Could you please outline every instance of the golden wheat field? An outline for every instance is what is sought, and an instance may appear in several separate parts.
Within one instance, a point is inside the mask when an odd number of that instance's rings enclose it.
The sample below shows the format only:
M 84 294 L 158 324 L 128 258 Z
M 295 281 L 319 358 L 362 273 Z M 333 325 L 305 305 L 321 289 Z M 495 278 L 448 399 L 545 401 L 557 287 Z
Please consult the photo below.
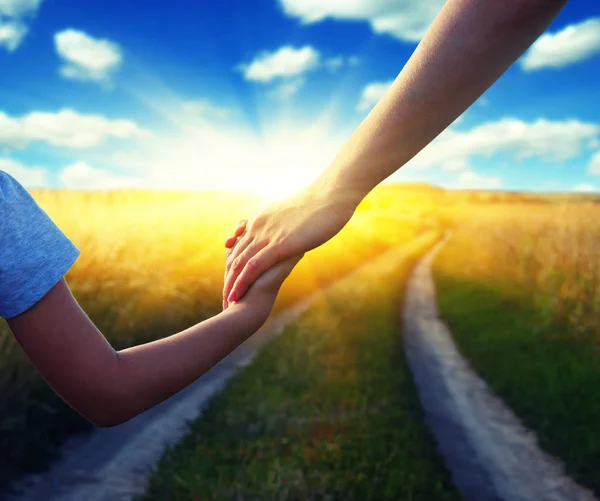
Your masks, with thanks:
M 533 202 L 490 204 L 486 206 L 456 205 L 444 213 L 448 226 L 452 228 L 452 243 L 442 264 L 443 272 L 466 281 L 484 283 L 491 287 L 504 287 L 508 285 L 526 290 L 538 308 L 543 308 L 547 321 L 566 325 L 575 333 L 599 336 L 600 330 L 600 260 L 597 253 L 600 248 L 600 204 L 586 199 L 545 203 L 541 201 Z
M 88 192 L 43 190 L 32 192 L 37 201 L 81 250 L 81 255 L 65 278 L 79 303 L 115 348 L 122 348 L 174 333 L 220 312 L 225 258 L 223 242 L 239 218 L 251 216 L 265 203 L 255 198 L 225 193 L 178 193 L 125 191 L 92 193 Z M 365 200 L 350 224 L 332 241 L 307 255 L 294 271 L 282 289 L 275 309 L 282 308 L 308 295 L 395 244 L 409 240 L 427 226 L 425 214 L 431 205 L 431 193 L 415 194 L 414 189 L 381 189 Z M 65 435 L 87 425 L 52 393 L 25 357 L 5 324 L 0 323 L 0 400 L 5 411 L 0 418 L 0 442 L 4 453 L 0 463 L 0 482 L 12 477 L 11 471 L 36 468 L 52 456 Z M 407 206 L 403 197 L 419 201 Z
M 600 206 L 588 199 L 560 199 L 512 194 L 458 193 L 420 185 L 385 185 L 376 190 L 362 203 L 350 224 L 332 241 L 305 256 L 283 287 L 275 308 L 282 308 L 310 294 L 392 246 L 398 245 L 428 230 L 451 228 L 454 234 L 443 267 L 456 278 L 493 284 L 508 282 L 526 285 L 555 321 L 566 322 L 577 332 L 599 332 L 600 323 L 600 266 L 594 253 L 600 241 Z M 225 193 L 89 192 L 41 190 L 33 193 L 38 202 L 82 251 L 80 257 L 66 278 L 79 303 L 116 349 L 172 334 L 219 312 L 225 259 L 223 242 L 239 218 L 250 216 L 264 204 L 260 199 Z M 0 326 L 0 400 L 5 411 L 0 418 L 0 441 L 6 454 L 0 461 L 0 484 L 12 478 L 15 472 L 39 467 L 54 455 L 65 435 L 88 426 L 51 392 L 24 356 L 3 322 Z

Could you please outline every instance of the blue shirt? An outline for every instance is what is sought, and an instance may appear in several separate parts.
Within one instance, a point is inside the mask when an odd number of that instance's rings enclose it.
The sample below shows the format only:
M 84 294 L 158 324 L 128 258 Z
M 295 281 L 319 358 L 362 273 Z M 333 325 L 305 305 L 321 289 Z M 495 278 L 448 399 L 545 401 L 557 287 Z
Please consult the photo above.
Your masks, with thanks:
M 56 285 L 73 264 L 79 255 L 79 250 L 65 235 L 39 206 L 25 188 L 7 173 L 0 171 L 0 316 L 7 319 L 21 314 L 43 298 L 52 287 Z

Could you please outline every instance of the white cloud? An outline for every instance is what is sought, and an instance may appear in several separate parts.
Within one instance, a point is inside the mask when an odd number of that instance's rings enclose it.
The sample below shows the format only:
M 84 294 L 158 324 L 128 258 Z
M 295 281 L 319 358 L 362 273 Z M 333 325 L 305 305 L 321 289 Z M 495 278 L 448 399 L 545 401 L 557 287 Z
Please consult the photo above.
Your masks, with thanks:
M 387 91 L 394 81 L 392 80 L 385 82 L 377 82 L 369 84 L 364 88 L 361 97 L 361 99 L 356 108 L 359 111 L 370 111 L 379 101 Z
M 591 174 L 596 175 L 600 175 L 600 151 L 593 155 L 590 161 L 588 169 L 588 173 Z
M 570 25 L 556 33 L 543 34 L 520 60 L 522 68 L 529 71 L 544 68 L 560 68 L 589 58 L 600 52 L 600 18 L 592 18 L 577 24 Z
M 475 104 L 481 107 L 487 107 L 490 103 L 490 101 L 488 97 L 482 96 L 475 102 Z
M 0 14 L 7 17 L 20 18 L 34 14 L 38 9 L 43 0 L 0 0 Z
M 465 118 L 465 116 L 467 112 L 465 111 L 460 115 L 451 123 L 449 127 L 459 125 L 464 122 Z
M 107 170 L 93 167 L 84 162 L 77 162 L 64 168 L 59 175 L 59 180 L 63 188 L 82 190 L 111 190 L 136 187 L 141 184 L 141 180 L 112 173 Z
M 69 109 L 64 109 L 57 112 L 32 112 L 21 117 L 11 117 L 0 111 L 0 146 L 16 149 L 26 147 L 30 142 L 39 141 L 45 142 L 54 146 L 80 149 L 96 147 L 100 145 L 110 138 L 121 139 L 130 139 L 141 138 L 149 134 L 134 122 L 127 120 L 117 120 L 109 119 L 100 115 L 84 115 Z
M 320 53 L 310 46 L 306 46 L 301 48 L 296 48 L 289 46 L 284 46 L 273 52 L 264 52 L 260 54 L 249 64 L 240 66 L 246 80 L 263 83 L 267 83 L 280 78 L 298 77 L 318 67 L 320 62 Z
M 202 119 L 217 119 L 222 120 L 230 118 L 233 116 L 233 110 L 216 105 L 205 99 L 189 101 L 182 104 L 182 112 L 191 118 Z
M 574 187 L 572 191 L 583 193 L 592 193 L 598 191 L 598 190 L 594 185 L 583 183 L 585 184 L 580 184 Z
M 451 160 L 447 161 L 442 164 L 442 170 L 449 172 L 457 172 L 464 171 L 468 170 L 470 166 L 468 159 L 464 158 L 456 158 Z
M 0 46 L 3 46 L 10 52 L 14 51 L 21 43 L 28 31 L 26 26 L 20 22 L 2 22 L 0 17 Z
M 310 24 L 322 21 L 328 18 L 349 21 L 367 21 L 375 33 L 385 33 L 401 40 L 412 42 L 418 42 L 422 37 L 445 3 L 445 0 L 388 0 L 384 1 L 362 0 L 278 0 L 287 15 L 298 18 L 304 23 Z
M 462 189 L 479 189 L 484 190 L 501 188 L 502 184 L 502 179 L 497 176 L 488 176 L 479 174 L 469 170 L 461 172 L 456 182 L 452 187 Z
M 355 66 L 360 62 L 356 56 L 349 57 L 337 56 L 324 59 L 318 51 L 309 45 L 301 48 L 297 48 L 290 46 L 284 46 L 272 52 L 263 52 L 257 55 L 251 63 L 239 65 L 236 69 L 242 71 L 245 80 L 266 84 L 277 81 L 278 85 L 267 94 L 274 99 L 285 101 L 296 95 L 306 82 L 306 74 L 311 71 L 324 68 L 334 73 L 346 66 Z
M 335 57 L 332 57 L 325 61 L 325 65 L 331 72 L 335 72 L 344 66 L 346 61 L 343 57 L 339 56 Z
M 106 83 L 110 81 L 110 77 L 120 66 L 122 62 L 122 53 L 120 47 L 114 42 L 104 39 L 96 39 L 81 31 L 68 29 L 56 34 L 54 38 L 56 51 L 64 63 L 59 70 L 61 75 L 65 78 L 82 81 L 92 81 L 100 83 Z
M 448 129 L 414 158 L 410 163 L 414 168 L 423 168 L 440 167 L 446 170 L 457 170 L 457 165 L 467 169 L 471 159 L 479 156 L 490 157 L 498 153 L 505 153 L 518 160 L 536 157 L 546 161 L 561 162 L 577 156 L 588 147 L 590 140 L 600 135 L 600 125 L 582 122 L 577 120 L 551 121 L 540 119 L 534 122 L 527 122 L 514 118 L 505 118 L 498 121 L 484 123 L 469 130 L 461 131 Z
M 19 181 L 24 186 L 32 188 L 37 188 L 46 186 L 49 178 L 49 171 L 45 167 L 35 166 L 27 166 L 10 158 L 0 158 L 0 170 L 7 173 Z
M 24 20 L 35 15 L 42 1 L 43 0 L 0 0 L 0 48 L 2 46 L 10 52 L 16 50 L 21 43 L 28 32 L 28 28 Z
M 305 83 L 305 78 L 300 77 L 295 79 L 288 81 L 282 83 L 272 91 L 270 92 L 270 96 L 276 99 L 285 101 L 285 100 L 289 99 L 298 93 Z
M 336 56 L 325 60 L 324 65 L 330 72 L 335 73 L 340 69 L 345 66 L 357 66 L 360 62 L 360 58 L 353 56 L 346 58 L 342 56 Z

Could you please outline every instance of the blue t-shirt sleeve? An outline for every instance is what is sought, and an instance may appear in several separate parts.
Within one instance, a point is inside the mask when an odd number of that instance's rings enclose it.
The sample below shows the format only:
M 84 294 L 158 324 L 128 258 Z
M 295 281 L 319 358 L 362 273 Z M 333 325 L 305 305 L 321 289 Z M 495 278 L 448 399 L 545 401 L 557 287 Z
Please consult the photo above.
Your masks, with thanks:
M 79 250 L 54 223 L 35 201 L 28 191 L 7 173 L 0 171 L 0 316 L 8 319 L 24 312 L 44 297 L 49 290 L 61 279 L 73 264 L 79 255 Z

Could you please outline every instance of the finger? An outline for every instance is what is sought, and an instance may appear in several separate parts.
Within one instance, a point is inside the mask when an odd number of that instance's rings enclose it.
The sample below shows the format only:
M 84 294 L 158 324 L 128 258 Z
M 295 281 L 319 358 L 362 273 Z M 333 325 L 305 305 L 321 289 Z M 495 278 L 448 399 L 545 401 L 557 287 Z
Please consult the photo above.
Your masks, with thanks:
M 240 300 L 257 278 L 261 276 L 264 272 L 282 260 L 281 253 L 277 246 L 272 245 L 264 248 L 253 257 L 246 262 L 244 268 L 236 279 L 227 298 L 227 302 L 235 302 Z
M 226 257 L 229 257 L 231 253 L 234 249 L 236 245 L 241 238 L 242 237 L 236 237 L 235 235 L 231 235 L 226 241 L 225 243 L 226 249 Z
M 234 301 L 230 300 L 229 297 L 232 287 L 239 275 L 246 266 L 249 260 L 264 249 L 268 243 L 266 242 L 262 243 L 254 242 L 252 244 L 248 245 L 246 249 L 230 262 L 230 267 L 226 275 L 223 293 L 224 291 L 223 298 L 229 303 Z
M 226 264 L 224 273 L 224 277 L 223 284 L 225 284 L 225 280 L 226 280 L 229 267 L 227 265 L 228 262 L 230 262 L 230 257 L 233 252 L 235 247 L 235 243 L 237 243 L 237 237 L 232 236 L 229 238 L 235 238 L 234 243 L 233 245 L 227 247 L 225 251 L 226 260 Z M 227 309 L 229 306 L 224 294 L 223 301 L 223 311 Z M 226 246 L 229 241 L 229 239 L 226 243 Z
M 229 304 L 225 297 L 222 298 L 223 307 L 223 311 L 225 311 L 229 306 Z M 227 269 L 226 271 L 225 269 L 223 283 L 224 285 L 227 277 Z
M 230 269 L 232 264 L 237 257 L 251 244 L 255 237 L 247 237 L 241 237 L 236 244 L 230 251 L 227 255 L 226 260 L 225 273 L 223 291 L 223 299 L 228 307 L 230 302 L 226 301 L 230 291 L 230 286 L 226 287 L 227 281 L 230 274 Z
M 231 251 L 227 257 L 226 262 L 226 271 L 228 274 L 232 264 L 232 262 L 254 241 L 254 237 L 246 235 L 238 239 L 238 241 L 231 249 Z
M 235 233 L 236 237 L 238 237 L 245 231 L 247 226 L 248 220 L 240 220 L 237 225 L 236 228 Z
M 226 259 L 225 280 L 224 279 L 223 299 L 227 302 L 227 306 L 229 306 L 229 301 L 227 301 L 228 296 L 230 292 L 230 286 L 225 285 L 229 283 L 233 284 L 235 277 L 238 277 L 236 272 L 234 279 L 228 282 L 228 278 L 231 274 L 230 270 L 233 262 L 237 259 L 240 254 L 254 241 L 254 238 L 247 235 L 244 237 L 240 237 L 240 238 L 229 254 Z
M 229 248 L 233 247 L 236 242 L 238 238 L 235 234 L 228 236 L 226 240 L 225 241 L 225 247 L 229 249 Z
M 245 232 L 247 225 L 248 220 L 241 220 L 237 224 L 233 234 L 228 237 L 225 242 L 225 246 L 229 248 L 233 246 L 238 238 Z

